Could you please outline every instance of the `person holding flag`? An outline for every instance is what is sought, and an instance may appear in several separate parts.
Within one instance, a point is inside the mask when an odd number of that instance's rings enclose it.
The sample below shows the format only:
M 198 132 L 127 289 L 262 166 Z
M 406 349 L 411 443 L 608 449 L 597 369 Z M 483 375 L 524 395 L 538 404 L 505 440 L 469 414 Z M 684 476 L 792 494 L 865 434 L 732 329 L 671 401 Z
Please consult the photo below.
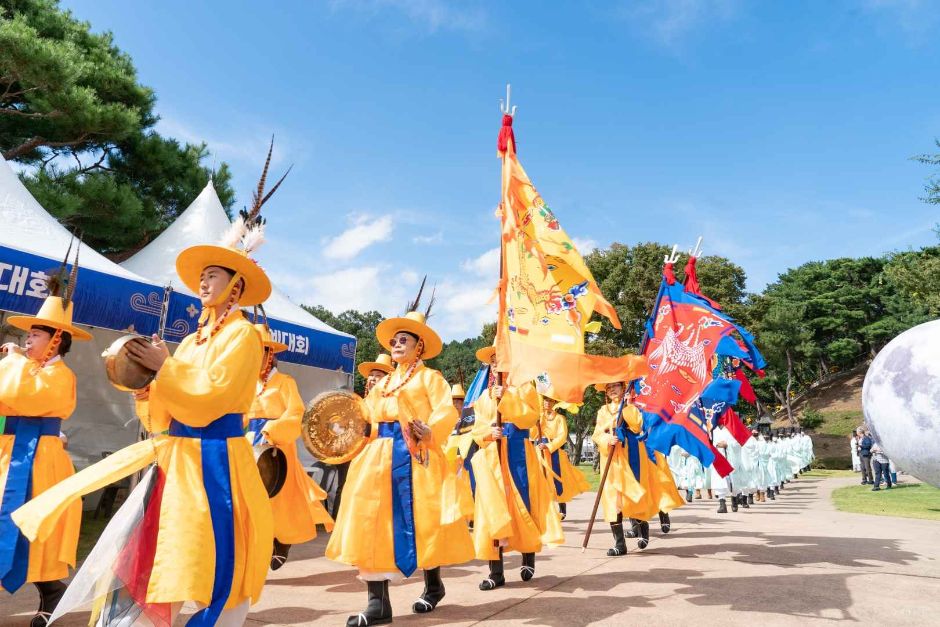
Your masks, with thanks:
M 346 621 L 352 627 L 392 623 L 389 582 L 409 577 L 419 568 L 423 570 L 425 589 L 412 606 L 413 613 L 430 613 L 446 595 L 440 566 L 463 563 L 473 558 L 473 546 L 465 520 L 459 519 L 442 522 L 442 489 L 448 470 L 442 449 L 458 418 L 448 383 L 440 373 L 425 366 L 423 361 L 439 355 L 443 346 L 440 337 L 426 322 L 431 306 L 422 313 L 419 308 L 424 284 L 404 316 L 386 319 L 375 328 L 378 342 L 389 351 L 398 368 L 374 386 L 365 400 L 370 425 L 368 441 L 351 463 L 336 524 L 326 549 L 327 558 L 357 567 L 369 593 L 366 608 Z
M 537 425 L 540 415 L 540 401 L 534 382 L 518 386 L 491 385 L 474 403 L 475 422 L 473 436 L 480 448 L 471 461 L 476 482 L 473 537 L 476 557 L 489 562 L 489 575 L 478 585 L 481 590 L 488 591 L 505 585 L 503 557 L 505 551 L 519 551 L 522 555 L 520 575 L 523 581 L 529 581 L 535 575 L 535 555 L 546 544 L 559 546 L 564 540 L 559 513 L 554 502 L 554 486 L 550 485 L 539 461 L 539 456 L 529 437 L 530 429 Z M 491 371 L 496 372 L 497 362 L 495 347 L 487 347 L 477 352 L 478 359 L 489 361 Z
M 316 526 L 321 523 L 329 532 L 333 527 L 333 521 L 322 503 L 327 497 L 326 493 L 303 469 L 296 447 L 296 441 L 300 436 L 304 405 L 295 380 L 290 375 L 278 371 L 276 353 L 287 350 L 287 345 L 274 340 L 269 325 L 265 321 L 254 325 L 262 339 L 264 355 L 254 400 L 246 418 L 246 437 L 253 446 L 269 443 L 277 447 L 287 460 L 287 476 L 283 486 L 271 500 L 274 523 L 274 539 L 271 569 L 278 570 L 286 561 L 291 545 L 310 541 L 317 536 Z
M 31 621 L 31 627 L 44 627 L 67 588 L 62 580 L 68 577 L 70 566 L 75 566 L 82 510 L 80 501 L 71 503 L 47 539 L 31 541 L 21 533 L 11 517 L 17 508 L 75 473 L 74 467 L 60 437 L 61 422 L 70 418 L 76 406 L 76 376 L 62 359 L 70 350 L 72 341 L 89 341 L 92 336 L 72 323 L 78 268 L 78 249 L 69 271 L 70 245 L 60 269 L 48 281 L 48 296 L 35 316 L 10 316 L 9 325 L 27 332 L 24 348 L 10 341 L 0 346 L 0 354 L 6 355 L 0 362 L 0 415 L 6 416 L 0 435 L 0 586 L 12 595 L 26 582 L 32 582 L 40 594 L 39 608 Z
M 659 504 L 655 501 L 650 487 L 652 480 L 650 472 L 651 464 L 641 437 L 643 430 L 643 416 L 633 403 L 627 385 L 621 382 L 594 385 L 596 389 L 605 393 L 607 402 L 598 410 L 595 428 L 592 437 L 601 459 L 601 468 L 609 468 L 600 495 L 605 520 L 609 523 L 615 542 L 614 546 L 606 552 L 608 556 L 622 556 L 627 554 L 627 550 L 623 522 L 625 518 L 637 521 L 634 526 L 639 548 L 646 548 L 649 541 L 649 525 L 647 521 L 659 511 Z
M 551 477 L 562 520 L 566 518 L 567 504 L 576 496 L 591 489 L 582 472 L 572 465 L 563 447 L 568 441 L 568 426 L 565 417 L 556 411 L 557 401 L 548 396 L 542 396 L 541 401 L 541 413 L 537 425 L 532 428 L 530 436 L 535 443 L 546 474 Z

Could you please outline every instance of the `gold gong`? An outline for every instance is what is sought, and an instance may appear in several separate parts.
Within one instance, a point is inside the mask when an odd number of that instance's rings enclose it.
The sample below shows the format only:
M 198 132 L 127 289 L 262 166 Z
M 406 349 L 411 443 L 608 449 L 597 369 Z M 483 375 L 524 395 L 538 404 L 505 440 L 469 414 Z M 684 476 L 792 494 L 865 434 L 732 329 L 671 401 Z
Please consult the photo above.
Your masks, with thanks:
M 302 437 L 305 447 L 311 454 L 327 464 L 340 464 L 351 460 L 364 446 L 367 440 L 366 431 L 368 424 L 367 412 L 363 399 L 354 393 L 340 390 L 321 392 L 308 406 L 302 420 Z

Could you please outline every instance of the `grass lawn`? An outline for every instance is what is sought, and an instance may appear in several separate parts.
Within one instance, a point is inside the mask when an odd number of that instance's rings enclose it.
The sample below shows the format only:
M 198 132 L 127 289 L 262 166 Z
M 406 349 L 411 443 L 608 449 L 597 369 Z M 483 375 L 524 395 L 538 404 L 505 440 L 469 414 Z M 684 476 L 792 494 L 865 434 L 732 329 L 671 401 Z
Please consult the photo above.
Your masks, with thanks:
M 110 520 L 102 516 L 95 520 L 93 517 L 94 511 L 85 511 L 83 513 L 77 552 L 77 557 L 79 561 L 83 560 L 91 550 L 109 521 Z
M 863 423 L 863 416 L 861 411 L 855 410 L 846 410 L 842 411 L 821 411 L 824 421 L 820 426 L 815 429 L 818 433 L 837 436 L 844 436 L 848 438 L 854 429 Z
M 873 492 L 871 486 L 856 485 L 840 488 L 834 491 L 832 495 L 836 508 L 842 511 L 875 515 L 936 520 L 940 520 L 940 489 L 921 483 L 900 483 L 891 490 L 886 490 L 883 485 L 881 491 Z
M 599 473 L 594 472 L 592 464 L 581 464 L 577 466 L 580 471 L 582 471 L 590 486 L 590 490 L 596 492 L 599 484 L 600 478 Z
M 860 477 L 860 473 L 855 473 L 851 470 L 835 469 L 813 469 L 802 475 L 802 477 L 820 477 L 824 478 L 833 477 L 847 477 L 855 475 Z

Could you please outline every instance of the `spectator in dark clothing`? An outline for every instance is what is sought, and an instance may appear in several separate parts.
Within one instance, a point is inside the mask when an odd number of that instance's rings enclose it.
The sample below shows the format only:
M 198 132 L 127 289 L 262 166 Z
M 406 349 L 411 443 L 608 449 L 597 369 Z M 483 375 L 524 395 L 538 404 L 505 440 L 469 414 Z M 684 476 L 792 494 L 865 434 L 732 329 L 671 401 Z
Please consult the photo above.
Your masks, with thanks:
M 890 465 L 889 460 L 881 448 L 879 444 L 874 444 L 871 449 L 873 470 L 875 479 L 872 491 L 876 491 L 880 490 L 880 485 L 883 477 L 887 489 L 892 489 L 892 479 L 890 471 Z
M 859 454 L 862 470 L 862 479 L 861 484 L 864 485 L 868 484 L 873 486 L 872 457 L 871 449 L 874 443 L 870 433 L 866 430 L 863 434 L 859 444 Z

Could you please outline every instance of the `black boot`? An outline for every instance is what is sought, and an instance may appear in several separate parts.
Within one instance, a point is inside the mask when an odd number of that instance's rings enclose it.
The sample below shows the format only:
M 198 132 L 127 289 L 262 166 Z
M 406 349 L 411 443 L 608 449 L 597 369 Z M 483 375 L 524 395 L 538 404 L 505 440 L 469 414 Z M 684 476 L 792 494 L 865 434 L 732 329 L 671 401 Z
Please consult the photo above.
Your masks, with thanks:
M 523 581 L 529 581 L 534 577 L 535 571 L 535 553 L 522 553 L 522 564 L 520 570 L 520 576 Z
M 750 509 L 750 505 L 749 501 L 752 502 L 752 495 L 745 495 L 741 494 L 739 498 L 739 502 L 740 506 L 746 509 Z
M 424 592 L 422 594 L 413 605 L 413 612 L 418 613 L 427 613 L 433 611 L 437 605 L 445 596 L 445 590 L 441 575 L 440 567 L 423 571 L 425 584 Z
M 559 508 L 561 520 L 565 520 L 567 512 L 567 504 L 565 503 L 559 503 Z
M 775 493 L 774 488 L 770 487 L 772 488 L 768 488 L 767 493 L 768 498 L 772 499 L 770 500 L 775 500 Z
M 610 523 L 610 527 L 615 540 L 615 546 L 607 550 L 607 556 L 622 556 L 627 554 L 627 549 L 625 541 L 624 531 L 622 522 L 617 522 L 615 523 Z
M 748 505 L 753 505 L 754 503 L 754 494 L 752 493 L 747 496 L 747 501 Z
M 479 585 L 479 589 L 483 591 L 488 591 L 505 585 L 502 550 L 500 549 L 499 559 L 489 561 L 489 573 L 488 578 L 484 579 Z
M 738 498 L 735 494 L 730 496 L 731 502 L 731 508 L 732 512 L 737 512 L 739 507 L 738 506 Z
M 48 623 L 51 616 L 64 594 L 67 587 L 63 582 L 56 580 L 44 582 L 35 582 L 34 584 L 40 595 L 40 603 L 39 608 L 30 623 L 30 627 L 45 627 Z
M 346 623 L 347 627 L 364 627 L 373 625 L 388 624 L 392 622 L 392 609 L 389 596 L 389 580 L 367 582 L 368 594 L 368 603 L 365 611 L 358 614 L 349 616 Z
M 637 527 L 636 527 L 638 538 L 638 549 L 645 549 L 649 543 L 649 522 L 645 521 L 637 521 Z
M 720 498 L 719 501 L 718 510 L 717 508 L 717 513 L 722 514 L 724 514 L 728 512 L 728 510 L 726 505 L 726 501 L 724 498 Z
M 286 561 L 291 545 L 281 543 L 276 539 L 274 539 L 274 547 L 270 566 L 271 570 L 278 570 Z
M 671 523 L 670 518 L 668 513 L 663 512 L 659 512 L 659 517 L 662 533 L 668 534 L 671 528 Z
M 629 519 L 630 524 L 629 528 L 625 529 L 625 538 L 636 538 L 639 536 L 638 527 L 638 521 L 634 518 Z M 622 517 L 618 519 L 618 520 L 622 520 Z
M 692 489 L 688 489 L 687 491 L 686 489 L 686 494 L 685 498 L 687 503 L 691 503 L 693 499 L 693 491 Z

